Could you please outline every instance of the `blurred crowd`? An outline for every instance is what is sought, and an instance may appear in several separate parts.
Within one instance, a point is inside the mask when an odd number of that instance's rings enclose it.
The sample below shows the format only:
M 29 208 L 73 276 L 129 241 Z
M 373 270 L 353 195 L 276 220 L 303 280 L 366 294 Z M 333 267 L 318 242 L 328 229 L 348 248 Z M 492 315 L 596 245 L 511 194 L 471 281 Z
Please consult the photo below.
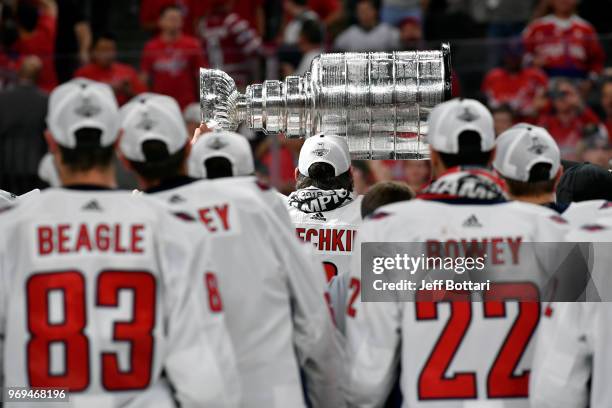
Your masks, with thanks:
M 462 77 L 460 63 L 453 78 L 453 94 L 480 98 L 493 112 L 498 133 L 521 121 L 546 127 L 559 144 L 565 159 L 590 162 L 609 169 L 612 158 L 612 68 L 608 68 L 606 48 L 612 44 L 612 0 L 193 0 L 136 0 L 99 2 L 91 0 L 0 0 L 0 188 L 20 193 L 39 185 L 38 165 L 46 150 L 44 139 L 47 94 L 59 84 L 73 77 L 83 77 L 111 84 L 120 105 L 142 92 L 150 91 L 173 96 L 184 110 L 186 126 L 192 130 L 199 124 L 198 89 L 198 67 L 222 68 L 242 87 L 256 81 L 306 73 L 313 58 L 325 51 L 387 51 L 437 48 L 442 40 L 454 44 L 486 40 L 487 51 L 478 85 Z M 259 175 L 268 179 L 284 193 L 289 192 L 301 143 L 242 130 L 253 146 Z M 428 162 L 354 162 L 356 190 L 363 193 L 374 181 L 403 180 L 417 191 L 430 177 Z

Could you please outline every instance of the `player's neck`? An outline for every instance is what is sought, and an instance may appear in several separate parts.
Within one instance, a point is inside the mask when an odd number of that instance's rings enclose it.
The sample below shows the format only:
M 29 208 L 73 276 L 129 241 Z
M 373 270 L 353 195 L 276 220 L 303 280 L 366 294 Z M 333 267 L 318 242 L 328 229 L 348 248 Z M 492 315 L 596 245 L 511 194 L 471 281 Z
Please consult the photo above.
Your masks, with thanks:
M 92 185 L 109 188 L 117 188 L 117 186 L 114 168 L 110 167 L 107 169 L 94 169 L 83 172 L 60 172 L 60 176 L 63 186 L 80 185 Z
M 537 205 L 542 205 L 551 203 L 555 201 L 553 194 L 549 193 L 545 193 L 540 195 L 528 196 L 516 196 L 510 195 L 512 200 L 517 201 L 529 203 Z
M 160 187 L 164 181 L 160 179 L 146 179 L 138 175 L 137 174 L 137 179 L 139 187 L 142 191 L 146 191 Z M 172 177 L 168 179 L 176 179 L 187 176 L 187 170 L 183 169 Z

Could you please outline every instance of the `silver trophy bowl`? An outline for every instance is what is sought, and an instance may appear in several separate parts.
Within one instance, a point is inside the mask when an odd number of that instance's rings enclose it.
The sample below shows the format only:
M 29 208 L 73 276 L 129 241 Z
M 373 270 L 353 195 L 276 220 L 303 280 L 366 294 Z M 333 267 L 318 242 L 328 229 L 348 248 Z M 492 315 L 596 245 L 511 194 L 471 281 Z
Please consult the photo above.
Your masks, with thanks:
M 429 150 L 426 140 L 428 114 L 433 107 L 451 97 L 451 69 L 449 44 L 443 44 L 440 50 L 357 53 L 336 53 L 322 54 L 313 60 L 309 72 L 302 76 L 289 76 L 283 81 L 270 80 L 248 86 L 244 94 L 239 93 L 232 78 L 221 70 L 201 68 L 200 73 L 200 96 L 202 121 L 210 128 L 218 127 L 234 131 L 243 122 L 250 128 L 270 133 L 284 133 L 288 138 L 309 137 L 322 132 L 346 137 L 353 159 L 429 159 Z

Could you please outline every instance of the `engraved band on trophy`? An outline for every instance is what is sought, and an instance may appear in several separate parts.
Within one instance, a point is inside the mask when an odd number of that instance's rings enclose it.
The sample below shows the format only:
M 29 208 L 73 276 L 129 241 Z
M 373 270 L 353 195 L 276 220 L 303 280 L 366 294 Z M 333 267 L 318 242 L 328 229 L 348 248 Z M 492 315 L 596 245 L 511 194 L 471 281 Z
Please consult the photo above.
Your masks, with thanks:
M 426 141 L 428 113 L 435 106 L 451 97 L 451 85 L 450 46 L 444 43 L 440 50 L 388 52 L 322 54 L 314 59 L 309 72 L 302 76 L 288 76 L 284 81 L 268 80 L 263 83 L 248 86 L 244 95 L 238 92 L 234 82 L 225 72 L 213 69 L 200 69 L 200 97 L 202 120 L 207 126 L 235 130 L 243 121 L 250 128 L 271 133 L 284 132 L 288 138 L 309 137 L 319 132 L 331 133 L 346 137 L 353 159 L 426 159 L 430 156 Z

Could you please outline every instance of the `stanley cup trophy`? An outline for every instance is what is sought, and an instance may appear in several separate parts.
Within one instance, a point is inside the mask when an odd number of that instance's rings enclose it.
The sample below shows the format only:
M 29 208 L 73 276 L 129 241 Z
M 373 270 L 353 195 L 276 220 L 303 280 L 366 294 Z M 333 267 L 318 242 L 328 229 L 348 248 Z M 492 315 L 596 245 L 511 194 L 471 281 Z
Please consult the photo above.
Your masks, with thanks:
M 238 93 L 234 82 L 225 72 L 213 69 L 200 69 L 200 89 L 202 121 L 210 128 L 218 127 L 233 131 L 244 121 L 249 128 L 270 133 L 283 132 L 288 138 L 309 137 L 319 132 L 346 137 L 353 159 L 426 159 L 430 156 L 426 140 L 428 114 L 434 106 L 451 97 L 450 47 L 443 43 L 441 50 L 421 51 L 322 54 L 314 59 L 309 72 L 302 76 L 288 76 L 284 81 L 268 80 L 263 83 L 248 86 L 244 94 Z

